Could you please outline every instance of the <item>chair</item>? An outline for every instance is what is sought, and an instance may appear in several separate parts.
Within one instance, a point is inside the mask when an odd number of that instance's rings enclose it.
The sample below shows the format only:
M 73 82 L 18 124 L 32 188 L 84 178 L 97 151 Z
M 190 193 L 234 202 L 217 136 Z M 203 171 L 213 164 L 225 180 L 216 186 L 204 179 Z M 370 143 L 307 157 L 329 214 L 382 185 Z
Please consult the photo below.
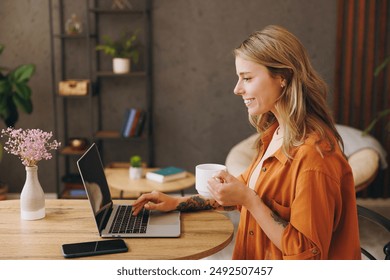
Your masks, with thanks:
M 362 222 L 361 218 L 366 219 L 369 221 L 374 223 L 385 229 L 389 234 L 390 232 L 390 220 L 378 213 L 365 207 L 358 205 L 358 209 L 359 223 L 363 223 Z M 367 251 L 364 247 L 366 245 L 362 244 L 361 245 L 361 250 L 362 254 L 368 258 L 369 260 L 373 260 L 377 259 L 373 256 L 372 251 L 371 253 Z M 385 255 L 385 260 L 390 260 L 390 241 L 385 244 L 383 248 L 383 252 Z M 374 233 L 377 234 L 377 232 Z

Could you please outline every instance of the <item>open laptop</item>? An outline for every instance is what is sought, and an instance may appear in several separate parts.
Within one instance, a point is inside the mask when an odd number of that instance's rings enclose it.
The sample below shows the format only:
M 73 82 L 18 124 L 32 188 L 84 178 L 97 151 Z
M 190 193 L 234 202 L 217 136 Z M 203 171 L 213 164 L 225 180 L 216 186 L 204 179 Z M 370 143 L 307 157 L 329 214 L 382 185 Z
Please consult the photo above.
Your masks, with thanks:
M 99 152 L 95 143 L 93 143 L 77 162 L 78 168 L 93 212 L 100 237 L 119 237 L 123 238 L 130 237 L 176 237 L 180 236 L 180 212 L 167 212 L 151 211 L 143 209 L 137 217 L 137 221 L 131 213 L 131 205 L 119 205 L 113 203 Z

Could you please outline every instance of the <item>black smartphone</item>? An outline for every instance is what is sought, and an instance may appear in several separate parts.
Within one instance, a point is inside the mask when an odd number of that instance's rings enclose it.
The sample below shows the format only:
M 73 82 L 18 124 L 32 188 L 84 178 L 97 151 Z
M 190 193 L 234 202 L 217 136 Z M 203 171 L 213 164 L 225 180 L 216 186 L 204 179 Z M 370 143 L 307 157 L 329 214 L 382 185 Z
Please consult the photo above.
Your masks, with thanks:
M 123 252 L 127 252 L 128 248 L 126 244 L 123 239 L 114 239 L 110 240 L 105 240 L 89 242 L 63 244 L 62 247 L 63 254 L 65 258 L 71 258 L 89 256 L 104 254 L 118 253 Z

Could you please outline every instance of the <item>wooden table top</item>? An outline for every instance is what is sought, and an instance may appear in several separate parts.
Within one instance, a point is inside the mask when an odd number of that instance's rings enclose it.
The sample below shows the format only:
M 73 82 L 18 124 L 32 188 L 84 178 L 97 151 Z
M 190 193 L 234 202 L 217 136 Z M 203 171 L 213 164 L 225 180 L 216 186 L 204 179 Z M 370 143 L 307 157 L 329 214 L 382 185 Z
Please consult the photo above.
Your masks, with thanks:
M 165 192 L 176 192 L 191 187 L 195 184 L 195 176 L 189 172 L 187 172 L 187 176 L 185 178 L 172 181 L 168 182 L 161 183 L 146 179 L 145 177 L 135 180 L 129 179 L 129 172 L 128 168 L 106 168 L 105 170 L 107 181 L 110 187 L 122 191 L 136 192 L 143 193 L 150 192 L 154 190 Z M 146 169 L 144 173 L 147 171 L 153 169 Z
M 71 243 L 103 240 L 98 234 L 97 229 L 88 200 L 83 199 L 79 200 L 53 199 L 46 201 L 46 218 L 39 220 L 31 221 L 21 220 L 20 215 L 19 200 L 10 200 L 0 201 L 0 259 L 18 260 L 25 259 L 36 259 L 41 260 L 64 259 L 62 254 L 61 245 L 65 243 Z M 211 255 L 221 250 L 231 242 L 233 235 L 233 226 L 230 220 L 224 215 L 215 211 L 201 211 L 181 214 L 181 226 L 182 233 L 179 238 L 124 238 L 129 249 L 127 253 L 111 254 L 82 258 L 82 259 L 145 260 L 152 259 L 156 260 L 179 259 L 200 259 Z M 121 200 L 116 203 L 131 203 L 131 201 Z

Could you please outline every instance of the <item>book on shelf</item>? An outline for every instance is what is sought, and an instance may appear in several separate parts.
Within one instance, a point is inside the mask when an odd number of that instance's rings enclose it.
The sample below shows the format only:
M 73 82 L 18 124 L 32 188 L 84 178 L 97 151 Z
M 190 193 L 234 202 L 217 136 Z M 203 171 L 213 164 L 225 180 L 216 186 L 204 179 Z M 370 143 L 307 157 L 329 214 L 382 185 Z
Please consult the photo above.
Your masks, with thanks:
M 146 116 L 146 112 L 144 110 L 140 109 L 132 108 L 130 108 L 125 110 L 124 118 L 121 131 L 121 136 L 124 137 L 138 137 L 142 135 L 142 133 L 145 121 Z
M 184 178 L 187 176 L 187 172 L 184 169 L 172 166 L 168 167 L 167 167 L 152 171 L 148 171 L 146 174 L 147 179 L 162 183 Z
M 126 114 L 127 116 L 125 123 L 125 128 L 123 132 L 122 130 L 122 136 L 124 137 L 128 137 L 130 133 L 131 127 L 133 124 L 136 112 L 136 109 L 132 108 L 126 110 L 129 112 Z
M 136 125 L 135 132 L 135 137 L 140 137 L 142 134 L 146 120 L 147 116 L 147 113 L 145 111 L 141 111 L 140 114 L 138 122 Z
M 139 118 L 141 111 L 137 109 L 134 116 L 133 122 L 132 122 L 128 136 L 130 137 L 134 137 L 136 136 L 135 133 L 136 127 L 139 121 Z
M 125 112 L 122 125 L 121 132 L 121 136 L 125 136 L 125 132 L 128 124 L 129 118 L 131 111 L 131 109 L 126 109 Z

